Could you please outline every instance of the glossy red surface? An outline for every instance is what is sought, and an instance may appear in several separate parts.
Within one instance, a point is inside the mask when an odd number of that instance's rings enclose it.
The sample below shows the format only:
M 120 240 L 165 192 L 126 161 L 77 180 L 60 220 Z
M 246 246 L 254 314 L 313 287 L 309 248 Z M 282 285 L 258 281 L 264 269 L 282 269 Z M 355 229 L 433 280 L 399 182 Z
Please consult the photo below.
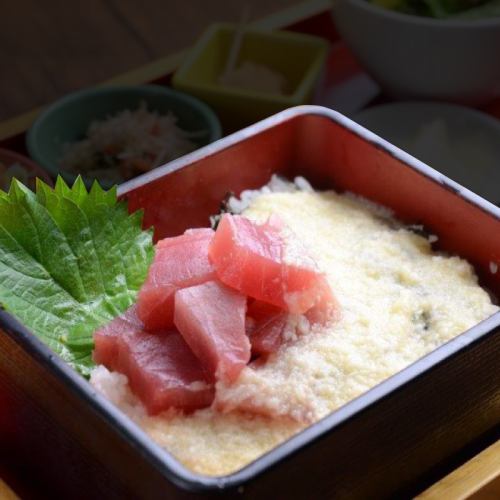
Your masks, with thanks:
M 317 107 L 305 107 L 314 111 L 304 114 L 283 113 L 265 121 L 269 125 L 253 128 L 252 132 L 240 132 L 240 137 L 250 136 L 236 143 L 227 140 L 227 147 L 220 146 L 215 154 L 208 154 L 199 160 L 190 156 L 166 166 L 165 174 L 150 182 L 145 179 L 124 186 L 122 196 L 128 200 L 131 212 L 142 207 L 145 211 L 145 226 L 155 226 L 157 238 L 178 234 L 187 228 L 208 225 L 208 216 L 218 211 L 220 203 L 229 192 L 239 193 L 244 189 L 259 187 L 267 182 L 274 172 L 287 176 L 303 175 L 319 188 L 332 187 L 340 191 L 351 191 L 392 209 L 399 218 L 408 222 L 422 224 L 431 232 L 439 237 L 437 248 L 458 254 L 472 262 L 486 285 L 499 295 L 500 289 L 500 272 L 492 275 L 489 262 L 500 263 L 500 220 L 473 201 L 480 198 L 466 194 L 467 190 L 379 139 L 371 134 L 357 133 L 344 126 L 344 118 L 337 122 Z M 498 209 L 484 201 L 497 215 Z M 421 171 L 413 165 L 422 166 Z
M 50 185 L 54 184 L 53 183 L 48 173 L 37 164 L 29 158 L 15 151 L 3 148 L 0 148 L 0 163 L 3 163 L 8 166 L 12 164 L 17 163 L 23 166 L 28 173 L 39 178 Z

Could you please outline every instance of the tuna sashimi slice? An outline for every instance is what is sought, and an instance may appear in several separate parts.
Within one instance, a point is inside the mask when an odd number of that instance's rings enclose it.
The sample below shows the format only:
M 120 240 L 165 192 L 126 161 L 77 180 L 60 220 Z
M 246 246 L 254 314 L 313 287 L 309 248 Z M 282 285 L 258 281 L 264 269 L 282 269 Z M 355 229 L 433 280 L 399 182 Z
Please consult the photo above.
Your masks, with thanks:
M 96 363 L 105 365 L 109 369 L 126 375 L 131 389 L 145 406 L 149 414 L 153 415 L 172 408 L 176 408 L 190 411 L 208 406 L 212 403 L 214 396 L 214 387 L 207 380 L 206 374 L 199 361 L 193 354 L 181 335 L 177 331 L 150 333 L 146 331 L 137 316 L 135 305 L 124 314 L 94 333 L 95 348 L 93 356 Z
M 317 288 L 317 303 L 304 314 L 310 323 L 316 323 L 325 324 L 326 322 L 339 319 L 341 315 L 341 309 L 339 304 L 331 289 L 325 276 L 323 275 L 318 279 Z
M 124 313 L 113 320 L 109 323 L 95 331 L 93 335 L 94 343 L 93 359 L 96 364 L 101 364 L 112 370 L 117 371 L 118 360 L 120 347 L 128 338 L 128 336 L 142 330 L 143 327 L 141 321 L 137 318 L 136 306 L 133 306 Z
M 243 368 L 250 360 L 250 343 L 245 331 L 246 297 L 216 281 L 211 281 L 203 284 L 178 290 L 175 296 L 175 303 L 174 322 L 187 343 L 214 379 L 231 383 L 236 379 Z
M 283 342 L 288 323 L 288 313 L 279 308 L 261 301 L 255 300 L 248 306 L 247 315 L 247 332 L 251 341 L 252 354 L 257 355 L 268 355 L 277 351 Z
M 157 243 L 154 261 L 149 270 L 148 276 L 138 295 L 138 315 L 147 329 L 153 331 L 173 327 L 174 295 L 177 289 L 202 283 L 215 278 L 214 268 L 208 259 L 208 246 L 214 235 L 213 230 L 205 228 L 187 230 L 185 234 L 177 237 L 163 239 Z
M 283 337 L 287 327 L 287 321 L 286 314 L 280 312 L 280 314 L 272 317 L 258 326 L 252 333 L 250 336 L 250 340 L 252 348 L 252 353 L 256 355 L 268 355 L 277 352 L 283 341 Z
M 302 314 L 322 302 L 325 296 L 325 285 L 328 286 L 326 279 L 311 263 L 311 259 L 304 255 L 302 261 L 290 263 L 286 260 L 287 248 L 282 233 L 283 229 L 271 220 L 264 224 L 258 224 L 244 217 L 225 214 L 222 218 L 209 248 L 209 257 L 215 268 L 218 278 L 227 285 L 251 297 L 274 305 L 295 314 Z M 299 253 L 295 247 L 294 256 Z

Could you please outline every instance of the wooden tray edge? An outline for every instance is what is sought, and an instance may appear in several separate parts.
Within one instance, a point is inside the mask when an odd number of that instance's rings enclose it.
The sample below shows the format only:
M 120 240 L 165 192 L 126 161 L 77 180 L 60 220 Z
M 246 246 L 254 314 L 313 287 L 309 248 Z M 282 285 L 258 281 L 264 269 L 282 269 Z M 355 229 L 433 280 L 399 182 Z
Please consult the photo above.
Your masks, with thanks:
M 436 500 L 446 498 L 460 499 L 475 498 L 495 498 L 495 494 L 500 498 L 500 440 L 490 446 L 426 490 L 416 498 L 419 500 Z

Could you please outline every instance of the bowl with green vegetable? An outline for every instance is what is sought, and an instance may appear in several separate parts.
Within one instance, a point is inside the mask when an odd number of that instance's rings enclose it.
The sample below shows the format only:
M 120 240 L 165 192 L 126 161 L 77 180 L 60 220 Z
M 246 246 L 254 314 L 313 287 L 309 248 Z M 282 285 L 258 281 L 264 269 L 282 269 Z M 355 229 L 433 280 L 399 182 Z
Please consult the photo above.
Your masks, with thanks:
M 500 66 L 497 61 L 500 50 L 500 0 L 333 0 L 333 15 L 340 34 L 370 74 L 376 79 L 387 94 L 393 97 L 436 99 L 473 104 L 484 103 L 500 95 Z

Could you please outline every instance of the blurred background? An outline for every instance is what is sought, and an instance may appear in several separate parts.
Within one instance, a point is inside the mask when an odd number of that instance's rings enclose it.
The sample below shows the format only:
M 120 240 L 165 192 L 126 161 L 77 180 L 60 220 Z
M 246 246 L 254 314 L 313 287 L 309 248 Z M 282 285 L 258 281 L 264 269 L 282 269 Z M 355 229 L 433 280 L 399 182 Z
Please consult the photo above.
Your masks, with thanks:
M 88 184 L 96 179 L 106 186 L 122 183 L 283 109 L 302 104 L 316 104 L 329 107 L 348 116 L 496 204 L 500 202 L 500 0 L 253 0 L 176 2 L 163 0 L 92 0 L 88 2 L 19 0 L 2 4 L 2 29 L 0 33 L 0 184 L 5 190 L 14 176 L 33 186 L 35 175 L 51 183 L 60 174 L 70 183 L 80 174 Z
M 132 70 L 156 59 L 183 49 L 194 43 L 203 30 L 214 22 L 238 22 L 245 4 L 251 4 L 251 19 L 257 19 L 277 12 L 281 9 L 297 4 L 297 0 L 254 0 L 247 2 L 240 0 L 227 1 L 219 0 L 191 0 L 184 2 L 169 0 L 91 0 L 84 2 L 72 0 L 22 0 L 2 3 L 2 29 L 0 33 L 0 58 L 2 65 L 0 72 L 0 120 L 4 120 L 55 100 L 69 92 L 100 83 L 126 71 Z

